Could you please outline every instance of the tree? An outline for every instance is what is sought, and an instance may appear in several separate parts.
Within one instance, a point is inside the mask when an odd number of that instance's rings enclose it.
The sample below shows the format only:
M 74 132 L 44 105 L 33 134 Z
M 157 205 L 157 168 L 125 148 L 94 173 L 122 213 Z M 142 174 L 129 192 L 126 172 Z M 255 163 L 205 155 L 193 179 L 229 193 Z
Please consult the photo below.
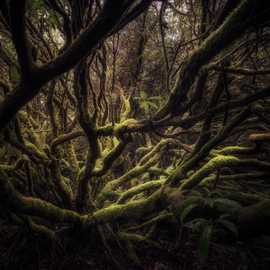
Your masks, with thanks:
M 133 243 L 141 243 L 159 249 L 158 239 L 151 236 L 162 222 L 172 222 L 177 227 L 201 225 L 201 254 L 207 258 L 211 233 L 221 224 L 228 231 L 237 232 L 242 239 L 268 232 L 270 204 L 267 191 L 260 193 L 260 185 L 255 185 L 257 194 L 250 194 L 256 178 L 265 186 L 269 177 L 269 86 L 267 81 L 269 74 L 269 1 L 244 0 L 240 1 L 123 1 L 118 1 L 117 5 L 111 1 L 64 1 L 60 0 L 32 1 L 9 1 L 0 2 L 0 67 L 3 75 L 0 84 L 0 127 L 1 131 L 0 200 L 3 213 L 0 219 L 19 228 L 29 228 L 30 232 L 54 241 L 77 246 L 83 238 L 87 244 L 96 234 L 116 268 L 122 265 L 113 255 L 111 243 L 127 247 L 129 259 L 137 266 L 141 264 Z M 238 185 L 245 181 L 245 189 Z

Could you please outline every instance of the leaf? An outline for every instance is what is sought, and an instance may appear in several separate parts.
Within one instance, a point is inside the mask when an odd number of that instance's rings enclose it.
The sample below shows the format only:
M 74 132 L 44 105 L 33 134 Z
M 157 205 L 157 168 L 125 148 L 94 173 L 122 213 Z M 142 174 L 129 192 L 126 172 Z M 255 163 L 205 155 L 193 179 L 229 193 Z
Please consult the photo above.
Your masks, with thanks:
M 31 4 L 32 4 L 32 8 L 35 9 L 39 9 L 43 7 L 44 5 L 43 1 L 41 0 L 33 0 Z
M 205 263 L 206 259 L 207 260 L 209 253 L 210 242 L 211 240 L 213 228 L 212 224 L 207 223 L 204 227 L 200 237 L 199 244 L 200 259 L 201 263 Z
M 145 91 L 141 90 L 140 93 L 141 100 L 142 99 L 146 99 L 147 97 L 147 95 Z
M 222 220 L 230 218 L 232 216 L 229 214 L 222 214 L 219 218 L 219 220 L 224 219 Z
M 206 196 L 210 196 L 211 191 L 210 190 L 209 188 L 205 187 L 201 188 L 204 190 L 202 191 L 206 193 Z
M 232 209 L 232 210 L 236 210 L 240 208 L 242 208 L 242 206 L 237 202 L 236 201 L 224 198 L 218 198 L 214 200 L 215 204 L 222 206 L 228 207 Z
M 239 234 L 238 229 L 235 224 L 227 220 L 223 219 L 219 219 L 218 222 L 219 223 L 224 227 L 234 234 L 235 237 L 238 237 Z
M 127 241 L 126 245 L 127 249 L 127 253 L 126 253 L 129 258 L 136 264 L 139 266 L 141 266 L 141 262 L 138 256 L 137 255 L 136 251 L 133 245 L 130 241 Z
M 185 208 L 181 214 L 180 220 L 181 218 L 181 223 L 184 224 L 184 221 L 190 212 L 196 207 L 197 207 L 197 204 L 191 204 L 189 205 Z
M 20 79 L 20 74 L 17 68 L 13 66 L 11 66 L 10 69 L 10 77 L 11 81 L 15 82 L 15 83 L 19 81 Z
M 222 192 L 217 190 L 215 190 L 211 192 L 211 195 L 212 197 L 217 196 L 219 197 L 222 196 Z
M 200 229 L 206 225 L 204 224 L 208 224 L 208 220 L 207 220 L 203 218 L 199 218 L 195 219 L 187 223 L 185 223 L 185 227 L 187 227 L 191 229 L 192 229 L 193 232 L 199 232 L 202 230 Z
M 201 197 L 202 197 L 201 193 L 199 191 L 195 190 L 191 190 L 191 192 L 192 196 Z
M 145 101 L 144 101 L 140 103 L 141 108 L 146 112 L 150 111 L 149 110 L 149 106 L 147 102 Z
M 209 206 L 211 208 L 215 207 L 214 206 L 214 200 L 211 198 L 205 198 L 204 200 L 204 204 Z
M 57 24 L 58 20 L 57 19 L 57 15 L 54 13 L 50 13 L 48 19 L 49 22 L 51 26 L 55 27 Z

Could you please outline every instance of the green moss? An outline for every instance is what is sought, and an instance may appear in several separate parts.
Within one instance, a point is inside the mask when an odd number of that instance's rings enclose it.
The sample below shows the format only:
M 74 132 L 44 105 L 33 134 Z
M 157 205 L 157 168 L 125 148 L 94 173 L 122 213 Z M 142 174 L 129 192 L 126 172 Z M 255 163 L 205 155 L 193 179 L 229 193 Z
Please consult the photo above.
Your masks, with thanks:
M 164 180 L 159 180 L 155 181 L 150 181 L 136 186 L 122 193 L 119 198 L 117 202 L 117 203 L 121 204 L 125 203 L 128 199 L 142 192 L 155 189 L 161 187 L 161 185 L 166 181 Z
M 255 147 L 234 146 L 229 146 L 222 148 L 222 149 L 210 151 L 212 152 L 209 154 L 216 155 L 243 155 L 253 153 L 255 149 L 253 148 Z
M 125 120 L 122 122 L 116 125 L 114 129 L 114 132 L 116 136 L 119 136 L 121 132 L 123 132 L 127 129 L 136 127 L 139 123 L 138 120 L 131 118 L 126 120 Z
M 223 175 L 219 177 L 220 181 L 224 182 L 229 181 L 235 181 L 253 179 L 266 179 L 268 178 L 270 174 L 268 174 L 265 172 L 251 172 L 249 173 L 242 173 L 230 175 Z M 208 185 L 212 183 L 212 182 L 216 180 L 216 175 L 214 174 L 210 174 L 210 175 L 203 179 L 203 181 L 199 184 L 202 186 Z
M 93 214 L 91 219 L 88 221 L 91 223 L 112 222 L 117 219 L 121 218 L 122 219 L 137 219 L 154 210 L 158 210 L 159 206 L 159 201 L 161 198 L 161 192 L 157 191 L 146 199 L 143 199 L 130 202 L 123 205 L 114 204 L 106 208 L 101 209 L 97 211 Z
M 56 241 L 56 237 L 55 232 L 44 225 L 38 224 L 34 222 L 34 221 L 29 218 L 29 223 L 28 221 L 29 226 L 35 235 L 36 234 L 43 236 L 48 239 L 52 241 Z
M 74 172 L 77 172 L 79 168 L 79 166 L 77 158 L 75 151 L 74 146 L 71 142 L 67 143 L 67 155 L 69 163 L 69 164 Z
M 143 223 L 136 226 L 130 227 L 129 226 L 128 231 L 132 231 L 141 229 L 147 226 L 150 226 L 163 220 L 169 219 L 169 220 L 174 218 L 174 215 L 165 210 L 166 211 L 161 211 L 161 213 L 147 221 Z
M 14 166 L 10 165 L 2 164 L 0 164 L 0 171 L 13 171 L 14 170 Z
M 45 152 L 37 147 L 37 146 L 32 143 L 28 142 L 25 143 L 26 147 L 33 151 L 38 157 L 44 160 L 49 160 L 49 159 Z
M 121 121 L 123 121 L 127 119 L 131 111 L 131 107 L 130 100 L 129 98 L 125 98 L 124 95 L 122 95 L 123 99 L 124 106 L 124 110 L 125 111 L 121 112 Z
M 161 119 L 166 116 L 169 112 L 177 114 L 182 113 L 185 106 L 181 106 L 181 104 L 185 105 L 186 97 L 198 74 L 201 68 L 226 47 L 230 46 L 233 42 L 235 40 L 245 32 L 246 28 L 252 24 L 252 20 L 245 20 L 250 14 L 251 10 L 259 10 L 265 5 L 262 0 L 262 6 L 255 1 L 243 0 L 226 19 L 223 24 L 210 34 L 199 47 L 199 48 L 195 50 L 179 72 L 177 80 L 169 100 L 167 103 L 157 114 L 158 119 Z
M 85 172 L 85 166 L 83 166 L 78 172 L 76 178 L 76 182 L 78 183 L 81 179 Z
M 177 166 L 177 167 L 167 180 L 167 182 L 171 184 L 172 185 L 176 185 L 180 182 L 178 181 L 185 179 L 187 176 L 188 171 L 191 170 L 197 166 L 199 162 L 203 160 L 204 158 L 208 156 L 209 152 L 215 147 L 221 143 L 227 136 L 229 136 L 230 132 L 250 114 L 250 112 L 249 108 L 247 108 L 237 115 L 223 128 L 211 139 L 197 152 L 197 151 L 193 152 L 190 157 L 187 158 L 184 162 Z
M 8 179 L 3 177 L 6 175 L 0 174 L 0 201 L 2 205 L 9 209 L 13 212 L 19 213 L 27 215 L 41 217 L 48 220 L 56 222 L 62 222 L 81 223 L 85 221 L 87 217 L 85 216 L 81 216 L 77 213 L 73 211 L 62 209 L 50 203 L 43 200 L 31 197 L 27 197 L 23 196 L 15 190 L 13 186 Z
M 142 166 L 146 163 L 153 159 L 153 157 L 156 157 L 156 159 L 160 156 L 156 154 L 160 154 L 161 149 L 170 143 L 175 142 L 171 139 L 163 139 L 156 145 L 153 148 L 149 153 L 142 157 L 138 164 L 138 165 Z
M 62 181 L 65 192 L 65 193 L 70 194 L 71 197 L 72 191 L 71 185 L 70 183 L 70 179 L 66 177 L 62 176 L 61 181 Z
M 180 190 L 189 189 L 193 188 L 195 186 L 200 183 L 203 179 L 211 173 L 217 170 L 221 167 L 228 166 L 239 162 L 239 158 L 232 156 L 228 156 L 218 155 L 209 161 L 201 168 L 197 171 L 188 179 L 183 182 L 180 186 Z

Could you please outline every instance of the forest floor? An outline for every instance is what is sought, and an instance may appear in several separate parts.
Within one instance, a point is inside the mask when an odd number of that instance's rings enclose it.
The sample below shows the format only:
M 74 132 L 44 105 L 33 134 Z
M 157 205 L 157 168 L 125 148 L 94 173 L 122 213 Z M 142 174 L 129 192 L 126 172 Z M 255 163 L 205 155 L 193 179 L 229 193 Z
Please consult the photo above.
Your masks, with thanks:
M 106 248 L 95 244 L 83 247 L 79 247 L 74 244 L 68 249 L 61 246 L 49 245 L 45 241 L 30 236 L 25 232 L 18 232 L 9 228 L 9 233 L 5 234 L 1 233 L 0 246 L 0 270 L 88 270 L 109 270 L 117 269 L 116 264 L 120 265 L 122 269 L 139 270 L 206 270 L 266 270 L 270 269 L 270 237 L 262 237 L 244 242 L 238 242 L 227 244 L 228 245 L 218 243 L 214 238 L 211 242 L 208 259 L 203 263 L 200 262 L 200 255 L 198 249 L 198 238 L 194 234 L 186 233 L 182 233 L 181 240 L 176 242 L 175 235 L 168 238 L 161 235 L 159 242 L 161 248 L 155 248 L 144 245 L 136 246 L 136 258 L 133 262 L 127 257 L 126 258 L 127 251 L 111 244 Z

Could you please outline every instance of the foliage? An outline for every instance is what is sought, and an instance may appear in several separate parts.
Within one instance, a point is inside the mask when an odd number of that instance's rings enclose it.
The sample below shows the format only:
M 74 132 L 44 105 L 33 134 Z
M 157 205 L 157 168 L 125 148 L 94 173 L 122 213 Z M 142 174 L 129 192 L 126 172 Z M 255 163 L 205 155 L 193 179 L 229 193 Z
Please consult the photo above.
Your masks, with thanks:
M 149 0 L 127 1 L 93 1 L 39 0 L 29 1 L 1 0 L 0 6 L 0 249 L 7 250 L 0 259 L 0 269 L 12 258 L 21 237 L 20 256 L 24 257 L 34 236 L 38 236 L 34 246 L 34 250 L 42 250 L 39 259 L 55 246 L 57 256 L 65 250 L 69 261 L 87 254 L 87 263 L 92 253 L 105 254 L 110 268 L 125 269 L 135 267 L 160 268 L 152 263 L 146 263 L 147 255 L 166 261 L 168 269 L 174 269 L 169 259 L 172 252 L 183 264 L 188 260 L 178 254 L 195 238 L 200 254 L 199 263 L 204 265 L 221 250 L 213 249 L 213 244 L 223 245 L 226 240 L 232 247 L 238 239 L 245 240 L 268 232 L 269 220 L 270 123 L 269 58 L 269 1 L 242 0 L 238 1 L 203 1 L 191 0 L 153 1 Z M 34 269 L 47 268 L 38 262 L 30 267 Z M 188 268 L 193 269 L 197 261 L 190 258 Z M 20 235 L 13 245 L 13 233 Z M 14 269 L 28 266 L 15 265 Z M 58 265 L 50 269 L 64 268 Z

